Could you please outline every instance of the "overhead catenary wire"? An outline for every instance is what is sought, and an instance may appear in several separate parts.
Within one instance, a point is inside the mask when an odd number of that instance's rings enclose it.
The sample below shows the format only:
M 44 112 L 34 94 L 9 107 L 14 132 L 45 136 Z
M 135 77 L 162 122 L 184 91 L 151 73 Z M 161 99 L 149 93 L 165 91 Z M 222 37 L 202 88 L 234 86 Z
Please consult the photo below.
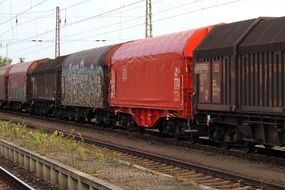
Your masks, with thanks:
M 111 13 L 119 10 L 123 8 L 127 7 L 140 3 L 144 2 L 146 0 L 140 0 L 133 3 L 129 3 L 131 4 L 121 6 L 121 7 L 110 10 L 103 13 L 98 14 L 84 19 L 77 21 L 76 21 L 72 23 L 67 24 L 63 27 L 67 27 L 72 25 L 77 24 L 88 21 L 89 20 L 99 17 L 103 15 Z
M 48 10 L 42 11 L 35 11 L 22 13 L 21 15 L 29 15 L 41 13 L 51 12 L 54 10 L 52 9 Z M 0 14 L 1 15 L 19 15 L 19 13 L 14 13 L 10 12 L 12 13 L 3 12 L 1 13 Z
M 16 43 L 21 42 L 35 38 L 41 36 L 45 35 L 49 33 L 54 32 L 54 29 L 49 29 L 51 30 L 48 30 L 36 35 L 28 37 L 24 39 L 19 40 L 12 43 L 9 45 L 12 45 Z
M 118 25 L 125 23 L 126 23 L 137 20 L 141 18 L 143 18 L 146 16 L 139 16 L 139 17 L 131 19 L 126 20 L 121 22 L 117 22 L 115 23 L 109 24 L 99 27 L 89 30 L 76 33 L 69 35 L 69 37 L 75 36 L 86 33 L 97 30 L 101 30 L 106 28 Z
M 108 14 L 114 12 L 123 8 L 131 6 L 139 3 L 144 2 L 144 0 L 139 0 L 141 1 L 136 1 L 136 2 L 125 5 L 115 9 L 110 10 L 106 12 L 98 14 L 99 15 L 92 16 L 92 18 L 98 17 L 102 15 Z M 39 34 L 32 36 L 29 37 L 24 39 L 12 42 L 9 44 L 10 46 L 16 43 L 17 43 L 31 39 L 33 39 L 33 38 L 45 35 L 54 31 L 54 29 L 50 29 L 50 30 L 45 31 Z M 78 22 L 84 22 L 90 19 L 91 19 L 91 17 L 86 18 L 88 19 L 84 19 L 76 22 L 80 23 Z M 72 5 L 68 7 L 66 8 L 68 8 L 80 5 L 79 3 Z M 77 23 L 72 23 L 68 25 L 64 25 L 63 27 L 67 27 L 67 26 L 76 24 Z M 87 2 L 92 0 L 84 0 L 86 1 L 82 1 L 81 4 L 84 2 Z
M 73 4 L 67 7 L 65 7 L 59 10 L 69 9 L 83 4 L 94 0 L 83 0 L 83 1 Z
M 102 26 L 101 26 L 97 28 L 92 29 L 84 31 L 83 31 L 69 35 L 69 37 L 70 37 L 74 36 L 79 35 L 93 31 L 100 30 L 104 29 L 105 28 L 126 23 L 137 20 L 141 18 L 143 18 L 146 16 L 138 16 L 138 17 L 124 21 L 122 21 Z M 155 15 L 160 14 L 160 13 L 175 9 L 196 3 L 203 1 L 206 1 L 204 0 L 196 0 L 194 1 L 193 1 L 189 3 L 189 2 L 175 7 L 164 9 L 155 13 Z M 135 8 L 138 8 L 143 7 L 141 6 L 137 7 Z M 130 10 L 132 10 L 131 8 Z
M 54 42 L 54 40 L 48 39 L 46 40 L 29 40 L 23 41 L 20 43 L 34 42 L 50 42 L 48 43 L 53 42 Z M 10 40 L 8 39 L 3 39 L 0 41 L 4 42 L 8 42 Z M 19 41 L 23 39 L 14 39 Z
M 33 19 L 31 19 L 27 21 L 20 23 L 17 24 L 17 27 L 19 27 L 19 26 L 27 24 L 40 19 L 43 18 L 47 18 L 49 16 L 54 15 L 53 11 L 52 13 L 48 14 L 49 15 L 45 15 L 38 17 L 37 17 Z M 54 9 L 53 10 L 54 12 Z
M 55 10 L 53 7 L 53 9 L 45 11 L 41 11 L 27 12 L 17 13 L 19 14 L 15 13 L 11 13 L 12 14 L 17 16 L 13 17 L 16 18 L 20 15 L 23 14 L 27 14 L 40 13 L 51 12 L 53 13 L 50 13 L 50 14 L 39 17 L 35 17 L 35 18 L 28 21 L 26 21 L 22 23 L 18 24 L 17 22 L 17 27 L 21 26 L 22 25 L 27 24 L 39 19 L 43 18 L 47 18 L 47 17 L 52 15 L 54 14 L 53 11 Z M 82 1 L 78 3 L 74 4 L 64 8 L 65 10 L 71 8 L 81 5 L 90 1 L 94 1 L 92 0 L 85 0 L 83 1 Z M 13 30 L 13 26 L 12 25 L 11 29 L 10 29 L 6 31 L 1 34 L 0 33 L 0 37 L 10 31 Z M 36 5 L 30 8 L 30 9 L 35 7 L 41 4 L 42 3 L 40 3 Z M 10 15 L 10 13 L 2 13 L 0 14 L 8 14 Z M 10 20 L 9 18 L 9 21 L 13 19 L 12 17 Z
M 37 48 L 34 50 L 33 51 L 29 50 L 25 52 L 16 54 L 15 57 L 19 57 L 20 56 L 25 55 L 25 56 L 35 52 L 38 51 L 36 52 L 51 48 L 55 47 L 53 46 L 55 45 L 51 45 L 46 47 L 45 47 L 38 49 L 40 48 Z
M 11 29 L 9 29 L 4 32 L 0 34 L 0 37 L 5 34 L 9 32 Z
M 64 25 L 63 27 L 69 27 L 67 26 L 72 25 L 87 21 L 87 20 L 102 16 L 108 14 L 109 14 L 116 11 L 139 3 L 144 2 L 144 0 L 140 0 L 120 7 L 115 9 L 110 10 L 91 17 L 89 17 L 86 19 L 81 20 L 79 21 L 75 21 L 78 23 L 72 23 L 68 25 Z M 17 40 L 19 41 L 12 42 L 9 44 L 10 46 L 16 43 L 17 43 L 31 39 L 37 37 L 53 32 L 53 29 L 46 31 L 36 35 L 26 38 L 22 40 Z M 65 9 L 81 5 L 82 4 L 90 1 L 92 0 L 84 0 L 84 1 L 74 4 L 65 8 L 63 9 Z M 139 8 L 143 6 L 138 6 L 140 7 L 135 7 L 135 8 Z M 129 10 L 133 10 L 134 8 L 131 9 L 127 9 Z M 143 16 L 139 17 L 137 18 L 142 18 Z M 161 1 L 163 0 L 159 0 L 157 2 Z M 7 33 L 8 31 L 4 32 Z M 25 22 L 28 23 L 28 22 L 29 21 Z M 1 34 L 0 36 L 2 36 Z
M 209 9 L 214 8 L 231 4 L 236 3 L 243 0 L 234 0 L 229 2 L 218 4 L 210 6 L 197 9 L 181 13 L 174 15 L 169 16 L 154 20 L 153 22 L 157 22 L 165 20 L 170 19 L 184 15 L 193 13 Z M 117 30 L 113 30 L 111 31 L 104 32 L 97 34 L 93 35 L 78 39 L 67 41 L 69 42 L 62 42 L 65 43 L 69 43 L 74 41 L 85 40 L 90 38 L 99 36 L 115 32 L 119 31 Z M 145 22 L 143 22 L 141 23 L 129 26 L 120 29 L 123 30 L 124 30 L 137 27 L 140 26 L 144 26 Z
M 235 0 L 229 2 L 217 4 L 215 5 L 204 7 L 197 9 L 180 13 L 179 14 L 169 15 L 169 16 L 157 19 L 156 19 L 152 22 L 158 22 L 164 20 L 170 19 L 192 13 L 202 11 L 208 9 L 214 8 L 231 4 L 235 3 L 242 0 Z M 114 30 L 107 31 L 100 33 L 99 33 L 92 35 L 86 36 L 82 38 L 78 38 L 63 42 L 62 44 L 65 44 L 78 41 L 82 41 L 99 36 L 108 34 L 116 32 L 118 32 L 118 29 L 114 29 Z M 140 26 L 144 26 L 145 23 L 143 21 L 142 23 L 136 24 L 121 28 L 121 30 L 126 30 L 132 28 L 138 27 Z M 28 39 L 32 39 L 33 37 L 46 35 L 48 31 L 46 31 L 41 33 L 25 39 L 16 41 L 14 43 L 20 42 Z M 158 14 L 159 12 L 163 12 L 170 11 L 165 9 L 160 11 L 156 13 Z M 176 7 L 182 7 L 182 5 L 180 5 Z M 99 28 L 103 28 L 105 27 L 101 27 Z M 81 32 L 80 32 L 81 34 L 83 33 Z M 204 0 L 199 0 L 202 1 Z M 191 3 L 193 3 L 192 1 Z M 189 2 L 188 4 L 190 4 Z M 51 30 L 50 32 L 52 32 Z M 108 39 L 107 41 L 109 41 Z M 184 5 L 185 7 L 185 4 Z
M 40 19 L 43 18 L 45 18 L 54 14 L 55 13 L 49 13 L 51 14 L 40 16 L 41 17 L 37 17 L 33 19 L 31 19 L 27 21 L 21 23 L 21 22 L 16 24 L 17 27 L 27 24 Z M 13 25 L 11 28 L 0 34 L 0 37 L 12 30 L 13 30 Z
M 0 26 L 16 18 L 17 18 L 17 16 L 21 15 L 34 8 L 48 1 L 49 0 L 44 0 L 40 2 L 35 5 L 34 5 L 27 9 L 14 16 L 9 19 L 8 19 L 5 21 L 1 23 L 0 22 Z
M 91 29 L 89 30 L 83 31 L 69 35 L 69 37 L 72 36 L 74 36 L 86 33 L 100 29 L 103 29 L 108 27 L 111 26 L 119 25 L 125 23 L 137 20 L 141 18 L 142 18 L 146 17 L 144 15 L 142 16 L 138 16 L 132 19 L 129 19 L 125 21 L 122 21 L 106 25 L 98 27 L 98 28 Z M 125 12 L 128 11 L 132 10 L 133 11 L 135 9 L 140 8 L 145 6 L 144 3 L 143 5 L 130 8 L 131 9 L 124 10 Z M 156 3 L 157 3 L 164 0 L 157 0 L 159 1 L 154 1 L 153 4 Z M 99 16 L 101 17 L 97 17 L 99 18 L 105 16 L 103 15 Z M 123 6 L 122 8 L 124 8 Z M 64 25 L 63 27 L 65 27 Z
M 183 7 L 197 3 L 201 2 L 202 1 L 206 1 L 204 0 L 193 0 L 195 1 L 185 3 L 177 6 L 164 9 L 157 12 L 156 13 L 156 14 L 164 12 L 171 10 L 171 11 L 175 9 Z
M 209 9 L 210 9 L 223 6 L 235 3 L 242 1 L 243 0 L 235 0 L 228 2 L 214 5 L 198 9 L 187 12 L 185 12 L 174 15 L 162 18 L 156 20 L 153 22 L 156 22 L 164 20 L 171 19 L 176 17 L 185 15 L 191 13 L 193 13 L 206 10 Z
M 11 10 L 12 10 L 12 6 L 13 0 L 12 0 L 10 4 L 10 11 L 11 18 L 6 20 L 3 22 L 1 18 L 1 21 L 0 26 L 4 25 L 4 24 L 9 22 L 10 21 L 14 19 L 16 19 L 16 24 L 18 20 L 18 16 L 23 14 L 34 8 L 39 6 L 48 1 L 46 0 L 44 0 L 36 4 L 31 6 L 30 8 L 26 9 L 18 14 L 14 16 L 11 15 L 12 11 Z M 14 28 L 12 24 L 13 23 L 9 23 L 11 24 L 11 28 L 10 31 L 12 31 L 12 34 L 10 38 L 10 41 L 12 41 L 12 40 L 14 36 L 14 32 L 15 34 Z M 10 42 L 9 42 L 6 45 L 7 47 L 8 45 Z M 7 33 L 8 32 L 4 32 L 3 34 Z M 3 47 L 2 45 L 1 49 Z M 2 10 L 2 5 L 1 8 Z
M 37 20 L 41 18 L 47 18 L 49 16 L 53 15 L 55 10 L 54 8 L 49 10 L 43 11 L 36 11 L 30 12 L 14 13 L 0 13 L 2 15 L 15 15 L 14 18 L 10 18 L 9 21 L 20 16 L 20 15 L 33 14 L 43 13 L 47 13 L 49 12 L 50 14 L 38 17 L 38 16 L 31 17 L 35 19 L 32 19 L 30 20 L 20 24 L 17 24 L 17 26 L 29 23 L 35 20 Z M 92 0 L 85 0 L 83 1 L 82 1 L 78 3 L 74 4 L 64 8 L 62 9 L 66 9 L 64 10 L 71 8 L 81 5 L 90 1 L 94 1 Z M 29 9 L 36 7 L 37 5 L 34 6 Z M 26 18 L 32 18 L 30 17 L 23 17 Z M 40 4 L 39 2 L 38 6 Z M 8 23 L 8 20 L 7 21 Z
M 34 52 L 38 50 L 43 50 L 54 47 L 54 45 L 50 45 L 46 47 L 39 48 L 39 46 L 42 46 L 48 43 L 53 42 L 53 40 L 47 40 L 43 41 L 45 43 L 39 43 L 41 44 L 36 46 L 38 47 L 32 46 L 27 47 L 29 48 L 24 48 L 29 50 L 25 51 L 19 53 L 19 51 L 14 51 L 8 53 L 15 55 L 16 56 L 20 56 L 27 55 Z M 121 39 L 117 38 L 119 39 L 111 39 L 100 41 L 102 40 L 84 40 L 87 42 L 92 42 L 92 43 L 96 42 L 100 42 L 104 43 L 109 42 L 115 42 L 123 40 L 124 41 L 129 41 L 133 39 Z M 32 50 L 31 52 L 31 48 L 35 48 Z M 80 40 L 78 41 L 83 41 L 81 40 Z M 18 54 L 15 54 L 16 53 Z

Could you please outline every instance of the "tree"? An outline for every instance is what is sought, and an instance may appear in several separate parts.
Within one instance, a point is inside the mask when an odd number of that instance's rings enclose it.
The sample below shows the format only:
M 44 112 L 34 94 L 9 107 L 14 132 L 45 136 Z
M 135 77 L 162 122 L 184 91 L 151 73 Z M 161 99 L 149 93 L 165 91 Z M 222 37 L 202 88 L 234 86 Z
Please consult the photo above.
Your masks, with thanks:
M 20 63 L 24 63 L 25 58 L 21 57 L 20 56 L 19 61 Z
M 2 58 L 4 57 L 0 56 L 0 67 L 7 66 L 5 65 L 10 65 L 12 61 L 13 60 L 6 57 Z

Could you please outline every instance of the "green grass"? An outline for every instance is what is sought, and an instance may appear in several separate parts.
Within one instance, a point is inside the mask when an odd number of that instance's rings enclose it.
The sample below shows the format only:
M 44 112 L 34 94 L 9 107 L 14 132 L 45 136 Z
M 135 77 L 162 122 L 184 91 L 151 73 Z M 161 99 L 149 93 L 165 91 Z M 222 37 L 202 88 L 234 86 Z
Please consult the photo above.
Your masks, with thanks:
M 32 130 L 23 125 L 11 123 L 12 122 L 4 122 L 0 121 L 0 138 L 14 143 L 36 152 L 40 153 L 42 155 L 48 155 L 54 158 L 59 155 L 68 155 L 68 161 L 74 163 L 78 161 L 82 161 L 90 159 L 95 159 L 103 163 L 110 162 L 114 163 L 118 163 L 117 154 L 112 152 L 108 152 L 93 145 L 86 145 L 82 139 L 81 141 L 75 140 L 75 136 L 76 132 L 72 130 L 68 136 L 64 137 L 63 133 L 59 131 L 55 131 L 52 133 L 47 133 L 42 130 Z

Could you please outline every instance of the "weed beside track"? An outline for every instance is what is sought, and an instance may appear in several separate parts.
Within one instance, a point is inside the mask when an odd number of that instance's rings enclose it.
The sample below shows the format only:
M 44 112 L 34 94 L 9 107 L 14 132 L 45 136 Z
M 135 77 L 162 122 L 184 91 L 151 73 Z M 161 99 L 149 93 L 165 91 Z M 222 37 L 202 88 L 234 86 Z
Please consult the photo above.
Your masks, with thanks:
M 159 175 L 158 174 L 148 170 L 143 170 L 136 168 L 133 164 L 127 163 L 121 160 L 122 156 L 118 153 L 95 145 L 89 145 L 84 143 L 83 139 L 78 141 L 79 133 L 71 130 L 69 135 L 65 136 L 61 131 L 55 131 L 52 133 L 46 133 L 43 129 L 33 130 L 24 125 L 7 122 L 0 122 L 0 138 L 15 143 L 15 144 L 39 153 L 40 154 L 59 161 L 65 164 L 102 179 L 127 189 L 134 189 L 132 188 L 142 189 L 194 189 L 193 184 L 180 181 L 175 178 Z M 147 179 L 147 184 L 144 180 Z
M 76 131 L 71 131 L 69 135 L 65 137 L 62 132 L 58 131 L 54 131 L 53 133 L 47 133 L 40 129 L 38 130 L 32 130 L 25 127 L 25 125 L 16 124 L 8 122 L 0 122 L 0 137 L 5 140 L 9 141 L 24 147 L 33 151 L 35 151 L 42 155 L 47 155 L 50 157 L 55 158 L 61 154 L 65 154 L 68 158 L 70 163 L 78 161 L 82 161 L 90 159 L 94 159 L 102 162 L 106 162 L 110 161 L 115 162 L 116 158 L 115 159 L 116 155 L 110 155 L 110 153 L 104 152 L 99 148 L 95 146 L 85 144 L 83 140 L 79 141 L 75 139 L 75 135 L 77 136 L 81 134 L 74 132 Z

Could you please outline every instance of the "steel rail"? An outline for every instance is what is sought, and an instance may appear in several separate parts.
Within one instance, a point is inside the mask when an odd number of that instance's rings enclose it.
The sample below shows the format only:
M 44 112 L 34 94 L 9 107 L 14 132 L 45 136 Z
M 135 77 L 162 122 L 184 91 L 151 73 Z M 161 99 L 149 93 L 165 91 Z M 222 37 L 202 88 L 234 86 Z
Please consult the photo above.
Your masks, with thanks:
M 238 174 L 220 170 L 218 169 L 204 166 L 193 163 L 183 161 L 164 156 L 152 154 L 152 153 L 142 151 L 133 149 L 128 147 L 124 147 L 119 145 L 111 144 L 110 143 L 97 140 L 78 136 L 75 136 L 76 139 L 81 140 L 83 139 L 85 143 L 98 145 L 109 149 L 114 150 L 125 153 L 144 158 L 158 162 L 178 167 L 196 171 L 202 173 L 215 176 L 217 177 L 240 182 L 240 183 L 256 187 L 264 190 L 268 189 L 269 190 L 284 190 L 284 185 L 276 184 L 278 183 L 269 182 L 255 178 L 250 177 Z M 64 134 L 67 135 L 69 134 Z
M 0 167 L 0 178 L 4 180 L 7 184 L 10 184 L 8 185 L 14 188 L 12 189 L 29 190 L 34 190 L 34 188 L 29 185 L 11 173 L 2 167 Z
M 172 145 L 182 147 L 211 152 L 219 154 L 232 156 L 243 159 L 248 160 L 260 162 L 264 162 L 278 165 L 279 166 L 285 166 L 285 152 L 277 150 L 261 148 L 256 147 L 257 152 L 247 153 L 241 151 L 237 151 L 237 149 L 224 149 L 216 145 L 212 142 L 208 140 L 203 139 L 199 139 L 197 143 L 192 143 L 184 140 L 180 141 L 170 138 L 161 137 L 158 133 L 159 132 L 149 131 L 146 130 L 144 136 L 137 133 L 131 133 L 134 138 L 139 138 L 143 140 L 150 141 L 154 141 L 163 144 L 168 145 Z M 59 120 L 54 118 L 47 118 L 33 115 L 23 114 L 17 114 L 23 117 L 43 120 L 49 122 L 54 122 L 63 124 L 68 125 L 73 125 L 73 126 L 87 129 L 91 129 L 95 131 L 101 131 L 109 133 L 115 133 L 121 135 L 126 135 L 126 136 L 130 134 L 130 132 L 122 129 L 106 128 L 93 125 L 95 124 L 89 123 L 85 124 L 77 123 L 70 121 Z M 24 124 L 29 126 L 29 123 L 24 123 L 13 118 L 13 121 Z M 0 113 L 13 114 L 13 113 L 6 111 L 1 110 Z M 0 119 L 3 119 L 3 117 L 0 116 Z
M 83 139 L 85 143 L 92 144 L 103 147 L 113 150 L 132 155 L 141 157 L 147 159 L 166 164 L 195 171 L 209 175 L 242 183 L 243 184 L 253 186 L 257 188 L 260 188 L 264 190 L 268 189 L 273 190 L 284 190 L 284 185 L 279 184 L 272 182 L 267 181 L 238 174 L 225 171 L 210 167 L 200 165 L 193 163 L 187 162 L 164 156 L 156 155 L 151 153 L 133 149 L 128 147 L 125 147 L 98 140 L 92 139 L 87 137 L 74 135 L 75 139 L 82 141 L 81 140 Z M 28 127 L 32 128 L 37 129 L 38 127 L 28 123 Z M 53 129 L 44 129 L 44 131 L 49 132 L 53 132 Z M 64 132 L 62 133 L 67 136 L 71 134 Z M 50 122 L 55 122 L 54 120 Z

